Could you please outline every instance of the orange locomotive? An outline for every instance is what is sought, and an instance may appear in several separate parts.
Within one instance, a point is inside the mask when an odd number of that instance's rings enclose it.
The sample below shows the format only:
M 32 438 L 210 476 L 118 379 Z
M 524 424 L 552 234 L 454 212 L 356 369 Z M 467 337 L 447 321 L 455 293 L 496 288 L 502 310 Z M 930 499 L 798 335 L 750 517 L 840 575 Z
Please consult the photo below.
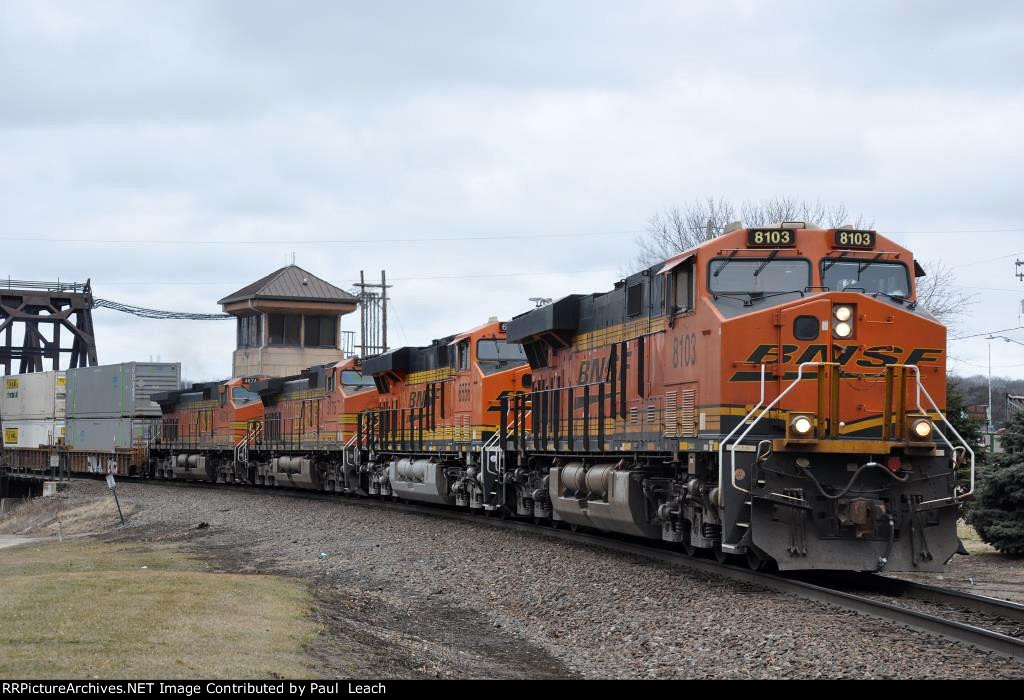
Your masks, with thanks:
M 428 347 L 405 347 L 364 361 L 364 372 L 372 375 L 380 393 L 378 409 L 363 414 L 360 419 L 359 452 L 370 493 L 411 500 L 462 506 L 492 511 L 498 509 L 501 456 L 497 444 L 502 402 L 510 396 L 520 395 L 530 386 L 530 369 L 520 345 L 506 342 L 506 323 L 493 321 L 467 332 L 438 340 Z
M 807 228 L 801 224 L 736 230 L 625 279 L 608 293 L 570 296 L 511 320 L 508 339 L 523 343 L 533 371 L 530 397 L 505 400 L 501 412 L 511 416 L 499 438 L 504 447 L 502 501 L 510 511 L 571 524 L 678 542 L 688 550 L 711 549 L 721 558 L 741 553 L 755 569 L 773 562 L 781 569 L 938 570 L 958 548 L 955 526 L 959 503 L 973 491 L 973 452 L 944 419 L 946 330 L 916 303 L 915 278 L 924 274 L 910 252 L 873 231 Z M 962 490 L 955 470 L 970 462 L 970 486 Z
M 234 448 L 246 434 L 248 424 L 263 417 L 263 406 L 259 396 L 249 388 L 258 378 L 237 378 L 226 381 L 195 384 L 188 389 L 154 395 L 153 399 L 161 406 L 162 418 L 159 437 L 150 449 L 150 462 L 153 475 L 161 478 L 229 482 L 234 481 Z
M 358 471 L 347 466 L 344 456 L 346 445 L 352 447 L 357 430 L 359 412 L 376 406 L 377 394 L 373 380 L 363 375 L 360 361 L 355 357 L 332 364 L 313 367 L 296 376 L 267 379 L 255 384 L 253 389 L 262 400 L 265 410 L 262 422 L 254 422 L 239 454 L 239 461 L 246 480 L 251 483 L 343 492 L 360 492 Z

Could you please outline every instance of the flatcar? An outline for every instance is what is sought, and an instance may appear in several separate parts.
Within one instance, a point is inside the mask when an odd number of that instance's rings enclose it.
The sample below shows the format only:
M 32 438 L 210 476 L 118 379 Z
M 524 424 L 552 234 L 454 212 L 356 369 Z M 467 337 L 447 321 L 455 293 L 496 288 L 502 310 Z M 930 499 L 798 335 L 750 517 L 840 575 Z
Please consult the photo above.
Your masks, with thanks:
M 812 228 L 798 223 L 759 228 L 739 228 L 624 279 L 607 293 L 569 296 L 511 319 L 507 340 L 523 344 L 533 377 L 529 396 L 504 400 L 502 412 L 530 416 L 503 423 L 500 440 L 505 449 L 502 502 L 512 512 L 524 512 L 523 503 L 541 502 L 554 523 L 666 540 L 693 552 L 705 550 L 722 559 L 742 554 L 753 568 L 936 571 L 957 551 L 957 505 L 973 491 L 973 452 L 942 415 L 946 390 L 946 330 L 917 301 L 915 282 L 924 273 L 911 252 L 874 231 Z
M 501 404 L 507 397 L 520 395 L 530 387 L 531 372 L 521 345 L 506 341 L 506 323 L 494 320 L 469 331 L 437 340 L 427 347 L 406 347 L 364 360 L 364 372 L 372 376 L 379 392 L 379 406 L 362 414 L 359 427 L 358 452 L 364 456 L 362 469 L 369 474 L 369 493 L 439 504 L 464 506 L 474 510 L 498 511 L 500 507 L 498 481 L 501 477 L 497 440 L 501 421 Z

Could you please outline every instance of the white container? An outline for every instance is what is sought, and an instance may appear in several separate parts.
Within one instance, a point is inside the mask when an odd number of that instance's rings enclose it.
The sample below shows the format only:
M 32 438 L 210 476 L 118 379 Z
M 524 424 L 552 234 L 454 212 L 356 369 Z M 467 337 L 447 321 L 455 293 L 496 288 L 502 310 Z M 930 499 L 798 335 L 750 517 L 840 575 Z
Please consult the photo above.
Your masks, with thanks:
M 64 420 L 44 419 L 14 421 L 4 420 L 2 435 L 4 448 L 36 448 L 63 444 L 65 436 L 65 425 Z
M 2 380 L 2 394 L 0 394 L 0 416 L 4 421 L 13 420 L 42 419 L 61 419 L 65 418 L 66 398 L 66 373 L 62 371 L 42 372 L 5 376 Z

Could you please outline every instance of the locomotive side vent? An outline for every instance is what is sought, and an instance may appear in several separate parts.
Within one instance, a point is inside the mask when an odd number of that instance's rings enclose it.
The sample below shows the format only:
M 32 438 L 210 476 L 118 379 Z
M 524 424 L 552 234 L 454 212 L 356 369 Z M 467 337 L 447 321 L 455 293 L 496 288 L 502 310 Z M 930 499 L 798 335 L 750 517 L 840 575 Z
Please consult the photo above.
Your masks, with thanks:
M 635 425 L 639 423 L 639 412 L 638 408 L 634 406 L 635 407 L 630 407 L 630 423 Z
M 677 391 L 668 391 L 665 396 L 665 428 L 664 437 L 676 437 L 678 433 Z
M 695 408 L 696 394 L 696 389 L 684 389 L 682 392 L 682 399 L 679 412 L 680 424 L 680 435 L 689 436 L 693 436 L 697 434 L 696 414 Z

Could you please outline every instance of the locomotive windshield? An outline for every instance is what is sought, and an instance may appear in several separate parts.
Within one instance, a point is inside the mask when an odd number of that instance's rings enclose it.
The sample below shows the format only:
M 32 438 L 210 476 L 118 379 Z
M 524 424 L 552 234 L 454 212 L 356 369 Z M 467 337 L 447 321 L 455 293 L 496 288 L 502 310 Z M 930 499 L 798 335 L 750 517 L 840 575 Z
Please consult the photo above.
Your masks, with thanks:
M 241 407 L 260 401 L 260 395 L 240 387 L 236 387 L 232 389 L 232 394 L 231 396 L 233 404 L 237 407 Z
M 501 367 L 522 364 L 527 361 L 522 345 L 517 343 L 509 343 L 503 340 L 483 339 L 477 342 L 477 359 L 480 364 L 496 364 Z
M 832 291 L 840 291 L 851 289 L 871 294 L 878 293 L 904 298 L 910 295 L 910 286 L 907 267 L 900 263 L 845 260 L 827 260 L 822 263 L 822 284 Z
M 778 259 L 751 259 L 719 258 L 710 263 L 709 291 L 730 294 L 750 294 L 754 295 L 795 292 L 801 292 L 811 284 L 810 273 L 810 264 L 807 260 Z
M 345 370 L 341 372 L 341 378 L 343 386 L 350 389 L 360 390 L 374 386 L 373 376 L 367 377 L 358 372 L 350 370 Z

